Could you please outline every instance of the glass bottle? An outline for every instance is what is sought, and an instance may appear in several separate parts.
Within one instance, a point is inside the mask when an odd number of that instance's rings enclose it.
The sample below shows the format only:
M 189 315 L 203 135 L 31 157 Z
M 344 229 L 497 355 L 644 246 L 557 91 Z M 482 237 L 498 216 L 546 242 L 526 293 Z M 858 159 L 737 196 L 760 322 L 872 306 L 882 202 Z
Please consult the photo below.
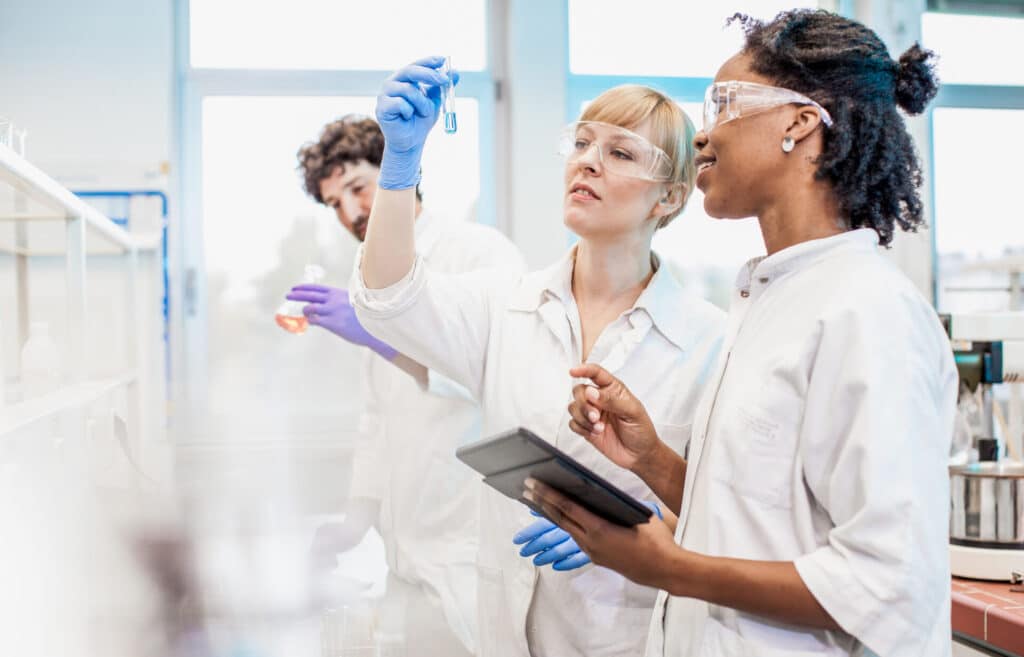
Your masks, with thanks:
M 289 332 L 298 335 L 302 334 L 308 329 L 308 321 L 302 310 L 306 302 L 286 300 L 276 311 L 275 320 L 280 327 Z M 307 264 L 304 269 L 303 282 L 309 284 L 319 283 L 324 277 L 325 271 L 321 266 L 314 264 Z

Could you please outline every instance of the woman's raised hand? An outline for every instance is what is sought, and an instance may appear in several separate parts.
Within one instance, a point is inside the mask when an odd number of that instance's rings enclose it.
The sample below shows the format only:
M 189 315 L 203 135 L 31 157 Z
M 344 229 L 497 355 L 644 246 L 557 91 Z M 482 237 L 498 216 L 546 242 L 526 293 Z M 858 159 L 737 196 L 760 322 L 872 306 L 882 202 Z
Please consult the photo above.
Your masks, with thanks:
M 415 187 L 419 180 L 419 169 L 423 146 L 430 131 L 439 116 L 443 88 L 447 86 L 450 78 L 454 83 L 458 83 L 458 74 L 454 71 L 443 71 L 444 57 L 431 55 L 398 70 L 385 80 L 378 95 L 375 114 L 385 138 L 385 148 L 381 164 L 380 185 L 383 189 L 397 190 Z

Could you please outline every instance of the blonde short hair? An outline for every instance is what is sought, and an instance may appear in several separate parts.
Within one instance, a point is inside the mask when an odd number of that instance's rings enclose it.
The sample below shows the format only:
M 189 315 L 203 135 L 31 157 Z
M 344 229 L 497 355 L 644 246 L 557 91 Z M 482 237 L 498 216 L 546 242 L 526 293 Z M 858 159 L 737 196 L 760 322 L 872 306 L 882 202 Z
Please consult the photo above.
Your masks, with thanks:
M 693 189 L 696 176 L 693 141 L 696 133 L 695 125 L 686 114 L 671 98 L 652 88 L 640 85 L 620 85 L 604 92 L 586 106 L 579 120 L 603 122 L 632 129 L 651 119 L 652 143 L 662 149 L 669 157 L 672 163 L 672 176 L 668 184 L 685 185 L 684 197 L 679 209 L 664 218 L 658 227 L 663 228 L 682 212 Z

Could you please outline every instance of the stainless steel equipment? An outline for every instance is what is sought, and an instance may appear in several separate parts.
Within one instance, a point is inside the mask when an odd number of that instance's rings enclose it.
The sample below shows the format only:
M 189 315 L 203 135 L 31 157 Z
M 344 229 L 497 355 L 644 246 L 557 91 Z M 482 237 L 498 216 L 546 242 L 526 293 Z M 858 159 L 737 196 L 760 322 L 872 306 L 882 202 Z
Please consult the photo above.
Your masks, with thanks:
M 981 462 L 972 464 L 949 467 L 951 492 L 950 540 L 952 544 L 975 547 L 1024 549 L 1024 464 L 1013 462 Z
M 1020 428 L 1007 429 L 993 395 L 993 385 L 1024 380 L 1024 312 L 1009 313 L 945 316 L 943 320 L 949 333 L 961 382 L 961 400 L 973 401 L 980 398 L 979 420 L 971 429 L 972 463 L 950 465 L 950 546 L 951 568 L 954 575 L 971 578 L 1009 581 L 1014 573 L 1024 570 L 1024 462 L 1001 458 L 1004 443 L 1012 454 L 1020 452 Z

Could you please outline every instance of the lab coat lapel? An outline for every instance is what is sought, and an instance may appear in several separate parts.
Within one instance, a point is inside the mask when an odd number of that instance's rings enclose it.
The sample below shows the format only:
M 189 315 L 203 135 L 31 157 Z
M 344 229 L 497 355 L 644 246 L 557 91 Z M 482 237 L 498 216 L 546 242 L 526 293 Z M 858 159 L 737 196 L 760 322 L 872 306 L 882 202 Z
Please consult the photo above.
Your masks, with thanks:
M 573 357 L 572 338 L 571 330 L 565 306 L 556 298 L 549 295 L 537 311 L 545 325 L 560 343 L 565 353 L 567 360 L 571 362 Z
M 688 514 L 692 501 L 692 495 L 707 436 L 707 430 L 714 404 L 728 361 L 731 344 L 724 344 L 716 368 L 715 376 L 709 380 L 708 385 L 695 414 L 687 456 L 686 475 L 678 519 L 676 537 L 676 542 L 681 544 Z
M 562 347 L 568 362 L 572 362 L 574 357 L 572 331 L 568 314 L 570 306 L 575 306 L 572 300 L 571 283 L 572 273 L 575 261 L 575 247 L 573 247 L 560 261 L 536 274 L 529 285 L 520 290 L 512 306 L 519 310 L 537 312 L 543 323 L 557 340 Z
M 687 469 L 676 534 L 676 541 L 681 544 L 687 522 L 687 518 L 692 502 L 692 496 L 708 435 L 708 431 L 722 383 L 737 336 L 749 309 L 749 294 L 751 273 L 763 258 L 754 258 L 742 268 L 737 277 L 729 314 L 725 336 L 718 358 L 715 374 L 709 381 L 695 414 L 687 458 Z

